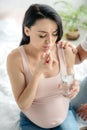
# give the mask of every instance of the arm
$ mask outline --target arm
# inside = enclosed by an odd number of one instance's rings
[[[75,62],[75,55],[72,51],[71,47],[66,47],[68,48],[64,49],[65,57],[66,61],[67,73],[71,75],[72,74],[74,74],[74,70],[73,70]],[[70,94],[67,96],[71,99],[72,99],[78,94],[79,90],[79,86],[78,81],[74,79],[73,83],[71,85]]]
[[[76,61],[77,63],[81,63],[83,61],[87,58],[87,51],[86,51],[82,48],[80,44],[77,46],[77,50]],[[78,61],[78,59],[79,59],[79,60]]]
[[[73,68],[75,63],[75,55],[72,51],[71,47],[68,47],[64,49],[65,58],[66,62],[67,73],[70,74],[74,73],[73,72]]]
[[[8,55],[7,60],[7,69],[11,84],[14,96],[18,105],[21,108],[19,109],[26,110],[31,106],[31,105],[35,97],[38,85],[39,80],[41,76],[41,72],[40,74],[38,70],[37,74],[36,71],[30,80],[29,78],[29,85],[28,83],[25,87],[25,77],[23,71],[23,69],[20,58],[19,59],[19,54],[12,52],[12,53]]]

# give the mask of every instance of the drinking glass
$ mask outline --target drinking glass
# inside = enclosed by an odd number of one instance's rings
[[[63,88],[62,91],[63,96],[68,97],[69,96],[71,92],[71,88],[74,81],[74,74],[69,74],[63,75],[62,73],[61,77],[62,83]]]

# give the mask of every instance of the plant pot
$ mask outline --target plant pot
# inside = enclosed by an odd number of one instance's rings
[[[66,34],[66,38],[69,40],[77,40],[79,38],[80,34],[77,28],[76,30],[72,31],[69,30]]]

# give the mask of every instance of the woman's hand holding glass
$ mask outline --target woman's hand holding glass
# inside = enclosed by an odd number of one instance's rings
[[[65,77],[63,75],[62,78],[62,82],[59,86],[59,87],[61,90],[61,94],[66,97],[68,97],[71,101],[71,99],[75,98],[78,93],[80,89],[79,86],[78,81],[74,79],[73,75],[69,75]],[[64,80],[64,78],[65,78],[65,79]],[[67,82],[67,80],[68,80],[68,81]]]
[[[78,81],[75,80],[74,66],[75,62],[75,53],[74,55],[70,47],[66,47],[64,50],[65,62],[66,62],[65,66],[66,64],[66,71],[65,72],[61,72],[61,79],[62,85],[61,83],[62,87],[61,86],[62,90],[63,91],[61,91],[63,96],[67,97],[71,99],[72,99],[76,96],[79,91],[79,88]]]

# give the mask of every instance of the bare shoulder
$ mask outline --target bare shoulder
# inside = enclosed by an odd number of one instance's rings
[[[7,70],[10,70],[15,68],[19,68],[21,65],[21,58],[18,48],[17,48],[13,50],[8,54],[7,59]]]
[[[7,58],[8,60],[12,60],[14,57],[14,61],[17,57],[18,59],[19,53],[18,48],[17,48],[13,50],[8,54]]]

